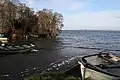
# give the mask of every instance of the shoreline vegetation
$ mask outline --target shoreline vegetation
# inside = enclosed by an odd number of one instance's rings
[[[58,36],[61,31],[62,27],[64,26],[63,21],[63,15],[57,12],[55,12],[51,9],[43,9],[39,11],[35,12],[32,8],[30,8],[24,4],[20,3],[21,4],[16,5],[9,1],[5,0],[4,3],[0,3],[0,32],[1,34],[5,34],[9,40],[26,40],[30,37],[32,36],[33,37],[54,37]]]
[[[28,77],[23,80],[82,80],[78,77],[72,76],[73,75],[68,75],[64,73],[58,72],[46,72],[38,75],[36,75],[29,77]],[[84,80],[94,80],[89,77]]]
[[[24,80],[79,80],[79,78],[69,75],[63,74],[65,73],[55,72],[47,72],[37,75],[25,78]]]

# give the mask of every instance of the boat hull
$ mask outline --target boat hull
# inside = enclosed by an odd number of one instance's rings
[[[85,71],[85,78],[91,77],[89,78],[92,78],[94,80],[120,80],[120,78],[115,77],[104,73],[99,72],[89,68],[86,68]]]
[[[12,54],[23,53],[30,52],[32,50],[30,49],[25,49],[23,50],[10,51],[0,51],[0,54],[4,55],[7,54]]]
[[[90,55],[82,57],[82,59],[78,62],[80,65],[80,67],[83,66],[86,68],[81,68],[80,72],[81,72],[82,75],[83,73],[82,80],[84,80],[86,78],[90,78],[94,80],[120,80],[120,76],[119,73],[117,74],[116,75],[114,71],[114,73],[112,72],[107,71],[107,67],[106,69],[103,65],[103,68],[101,64],[103,63],[101,62],[105,62],[106,65],[107,61],[109,63],[108,61],[103,60],[97,57],[99,56],[96,54],[93,55]],[[113,68],[115,67],[111,68],[111,69],[115,69]],[[120,70],[119,68],[116,69]],[[116,65],[119,67],[120,67],[120,66]],[[111,65],[111,62],[110,63]]]

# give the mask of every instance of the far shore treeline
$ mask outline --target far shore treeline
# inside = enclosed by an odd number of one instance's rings
[[[20,4],[16,5],[8,1],[5,2],[0,4],[0,33],[4,33],[9,39],[19,40],[20,39],[25,39],[25,37],[28,37],[32,35],[32,36],[35,35],[39,37],[42,36],[46,37],[51,36],[49,37],[57,36],[61,30],[64,25],[63,24],[63,15],[57,12],[53,12],[53,10],[51,9],[44,9],[36,12],[31,8],[30,8],[24,4]]]

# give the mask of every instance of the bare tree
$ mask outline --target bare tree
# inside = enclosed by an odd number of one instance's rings
[[[0,4],[1,8],[0,6],[0,20],[1,22],[0,27],[3,27],[1,28],[2,32],[2,33],[6,33],[8,30],[9,29],[13,27],[14,22],[13,22],[15,14],[15,6],[10,2],[9,2],[5,4]]]
[[[63,24],[63,18],[62,14],[55,12],[54,13],[52,9],[44,9],[40,11],[36,12],[38,13],[36,15],[32,8],[27,7],[25,4],[22,4],[16,5],[12,3],[8,0],[8,3],[7,0],[5,1],[7,2],[2,1],[4,2],[0,3],[0,32],[2,33],[6,33],[10,35],[17,33],[16,35],[21,35],[22,37],[26,35],[33,34],[44,34],[48,35],[52,37],[53,36],[57,36],[64,25]],[[18,30],[22,31],[24,32],[17,32]]]
[[[38,15],[38,28],[39,32],[38,30],[39,34],[46,34],[50,36],[56,36],[60,33],[59,32],[63,26],[63,18],[62,14],[56,12],[52,12],[54,11],[50,9],[44,9],[42,10],[37,13]]]
[[[21,26],[22,27],[19,27],[24,29],[25,36],[26,35],[33,32],[34,30],[35,25],[36,27],[37,21],[37,17],[34,13],[33,9],[28,7],[24,4],[20,4],[17,8],[17,19],[19,24],[20,22]],[[16,28],[18,28],[17,25]]]

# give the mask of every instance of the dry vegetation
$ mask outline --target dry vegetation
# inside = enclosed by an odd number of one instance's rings
[[[32,34],[36,34],[38,35],[45,34],[47,36],[56,36],[60,33],[59,32],[63,26],[63,18],[62,14],[61,14],[57,12],[53,12],[53,10],[49,9],[45,9],[41,10],[36,13],[35,13],[33,9],[28,7],[24,4],[15,5],[8,1],[7,1],[3,3],[0,3],[0,33],[4,33],[8,36],[12,38],[12,37],[16,37],[17,36],[21,37],[21,39],[25,37],[24,36]],[[21,30],[23,34],[18,33],[17,31],[19,29]],[[15,33],[16,31],[17,33]]]
[[[33,76],[23,79],[26,80],[82,80],[80,78],[72,76],[73,75],[65,75],[67,74],[56,72],[58,73],[52,72],[48,72],[38,75]],[[94,80],[89,77],[84,80]]]

